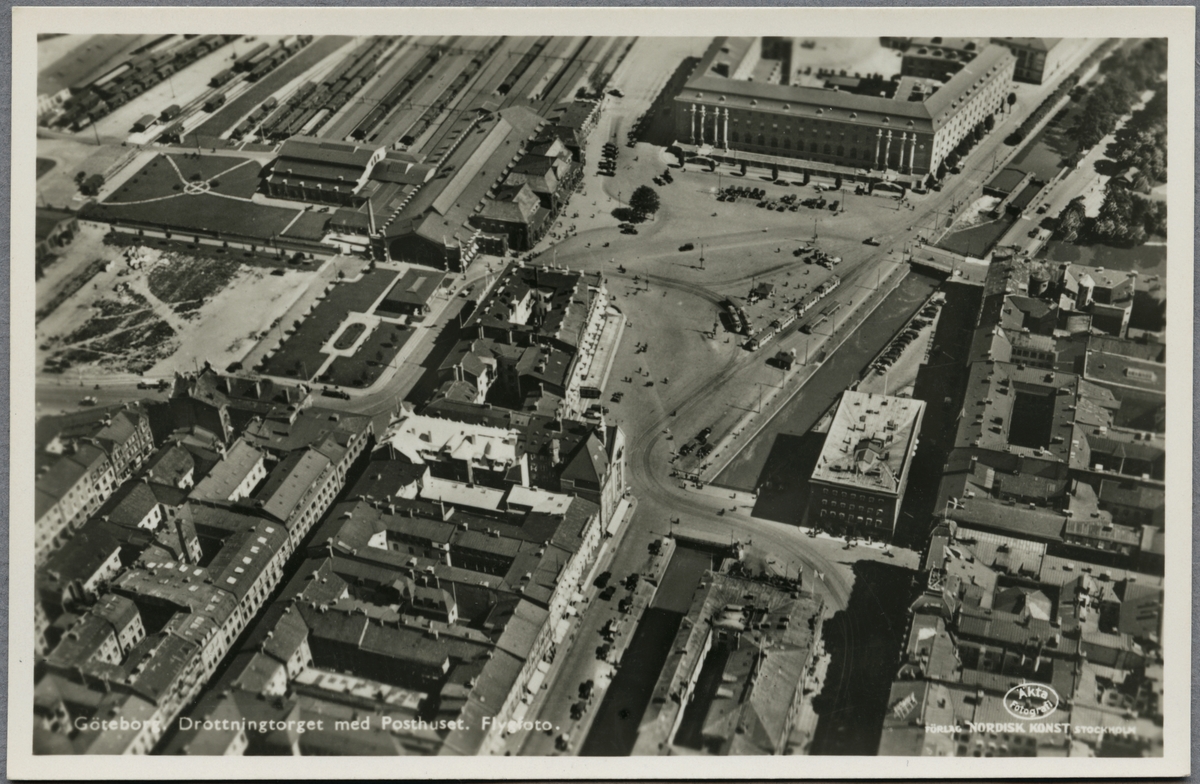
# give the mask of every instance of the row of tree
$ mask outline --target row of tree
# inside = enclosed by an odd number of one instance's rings
[[[1005,143],[1014,146],[1023,142],[1035,126],[1056,106],[1063,96],[1070,92],[1073,100],[1080,100],[1087,91],[1079,87],[1080,76],[1099,61],[1103,61],[1117,45],[1116,40],[1112,39],[1099,47],[1082,62],[1071,75],[1064,80],[1027,118],[1020,127],[1006,138]],[[1010,94],[1008,103],[1012,104],[1015,96]]]
[[[1138,172],[1134,184],[1135,190],[1146,190],[1154,184],[1167,181],[1167,92],[1165,82],[1144,108],[1134,113],[1130,120],[1116,135],[1115,140],[1107,152],[1110,158],[1129,167],[1136,168]]]
[[[1099,214],[1090,227],[1091,235],[1095,240],[1110,244],[1140,244],[1151,236],[1165,237],[1167,230],[1167,206],[1165,201],[1147,199],[1119,186],[1109,187]]]
[[[1114,129],[1121,116],[1125,115],[1145,90],[1158,88],[1166,68],[1166,42],[1162,39],[1150,39],[1132,51],[1119,49],[1100,64],[1103,80],[1089,94],[1083,109],[1077,116],[1075,123],[1066,133],[1082,150],[1090,149]]]
[[[1096,218],[1090,220],[1086,217],[1082,196],[1071,201],[1058,217],[1057,233],[1069,242],[1082,238],[1088,241],[1117,245],[1135,245],[1143,243],[1151,236],[1166,237],[1167,229],[1167,207],[1166,202],[1144,198],[1123,187],[1113,185],[1108,188],[1105,200]]]

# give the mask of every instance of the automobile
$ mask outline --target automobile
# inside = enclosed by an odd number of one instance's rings
[[[708,426],[701,430],[698,434],[696,438],[699,441],[703,443],[708,437],[712,432],[712,427]]]
[[[943,189],[941,183],[935,183],[930,186],[932,191],[939,192]]]
[[[586,705],[582,701],[573,703],[570,709],[570,713],[571,719],[577,721],[581,719],[585,711]]]
[[[631,610],[633,603],[632,599],[630,597],[626,597],[618,602],[618,611],[623,614],[627,613]]]
[[[690,251],[694,249],[694,243],[689,242],[684,244],[679,247],[679,251],[683,252]]]
[[[81,404],[85,406],[93,406],[97,405],[97,398],[93,396],[86,396],[81,400]]]
[[[679,454],[682,456],[687,456],[693,451],[694,447],[690,442],[679,449]]]
[[[286,274],[286,270],[282,268],[275,268],[270,274],[274,276],[282,276]]]
[[[841,202],[836,200],[830,203],[829,208],[831,212],[836,212]]]
[[[874,246],[880,246],[881,244],[879,240],[872,236],[867,238],[863,241],[865,245]]]
[[[556,749],[560,751],[566,751],[569,747],[570,737],[568,733],[562,733],[556,738],[555,745]]]
[[[1044,214],[1049,210],[1049,205],[1043,204],[1037,208],[1037,214]]]
[[[459,297],[466,298],[470,295],[474,288],[473,284],[465,287],[459,292]]]
[[[627,234],[633,235],[637,235],[639,231],[635,228],[631,227],[627,229],[622,229],[622,233]]]
[[[625,585],[629,590],[633,590],[639,582],[640,576],[637,572],[632,572],[627,577],[625,581]]]
[[[138,382],[136,386],[138,390],[147,390],[152,388],[153,386],[150,382],[143,380]]]
[[[606,660],[611,650],[611,645],[607,643],[597,646],[596,653],[596,658],[599,660]]]
[[[608,585],[600,594],[599,598],[605,601],[611,600],[615,594],[616,590],[616,586],[612,585]]]
[[[588,679],[580,684],[578,691],[580,698],[584,700],[589,699],[592,694],[594,687],[594,682],[592,679]]]
[[[594,582],[594,586],[601,589],[605,588],[610,580],[612,575],[610,571],[606,571],[598,575]]]
[[[608,94],[614,97],[620,98],[624,96],[623,92],[619,89],[613,88],[608,91]]]

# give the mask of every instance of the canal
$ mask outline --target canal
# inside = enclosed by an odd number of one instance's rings
[[[772,474],[774,446],[780,436],[798,436],[807,433],[844,390],[860,378],[863,370],[942,283],[940,278],[911,270],[898,286],[845,342],[821,366],[792,399],[714,480],[715,484],[745,491],[755,491],[766,477]]]
[[[690,607],[693,593],[703,573],[718,566],[719,557],[704,551],[681,546],[676,549],[652,604],[644,614],[624,655],[616,674],[601,703],[588,735],[580,750],[580,756],[628,756],[636,743],[638,726],[652,693],[681,622]]]

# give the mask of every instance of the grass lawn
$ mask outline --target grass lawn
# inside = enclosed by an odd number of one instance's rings
[[[358,339],[362,333],[366,330],[367,326],[360,322],[355,322],[346,327],[338,337],[334,344],[334,348],[341,350],[345,350],[351,347]]]
[[[351,357],[337,357],[322,378],[340,386],[361,387],[369,386],[377,380],[414,333],[413,329],[388,323],[380,323]]]
[[[379,269],[366,273],[359,281],[338,283],[329,293],[285,340],[282,346],[263,362],[263,372],[273,375],[311,380],[328,356],[320,350],[338,331],[347,314],[351,312],[367,313],[376,300],[394,283],[399,274],[392,270]],[[360,356],[378,340],[373,334],[348,362],[358,362]],[[381,349],[376,345],[372,353]],[[389,331],[376,329],[376,333]],[[340,357],[334,364],[344,361]]]
[[[179,196],[141,204],[98,204],[84,210],[86,219],[109,223],[122,222],[147,224],[181,232],[196,231],[213,234],[252,238],[269,241],[272,236],[281,234],[298,211],[247,202],[238,202],[210,194],[179,195]]]
[[[248,200],[258,188],[260,165],[255,160],[225,156],[199,156],[195,154],[157,155],[118,188],[105,203],[111,205],[184,195],[185,183],[216,180],[215,184],[209,181],[209,186],[215,192]]]
[[[313,211],[306,212],[290,226],[284,236],[318,241],[324,236],[326,225],[330,219],[329,213]]]

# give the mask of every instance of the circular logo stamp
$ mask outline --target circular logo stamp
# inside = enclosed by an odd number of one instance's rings
[[[1059,696],[1053,688],[1045,684],[1033,683],[1025,683],[1014,687],[1005,694],[1003,701],[1004,707],[1009,714],[1018,719],[1029,720],[1045,718],[1054,712],[1059,704]]]

